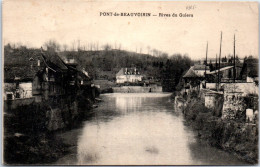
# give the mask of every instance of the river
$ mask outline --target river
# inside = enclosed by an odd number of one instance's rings
[[[71,152],[58,160],[55,164],[73,165],[242,165],[247,164],[237,158],[233,155],[216,148],[207,145],[196,139],[196,133],[189,127],[185,125],[182,113],[178,113],[173,110],[173,103],[170,98],[170,94],[162,93],[140,93],[130,94],[116,93],[114,94],[105,94],[101,95],[103,102],[99,103],[99,107],[95,109],[92,117],[88,120],[84,121],[80,128],[71,130],[58,134],[61,139],[66,143],[74,143],[75,147],[71,147]]]

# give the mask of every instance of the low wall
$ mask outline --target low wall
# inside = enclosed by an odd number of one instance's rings
[[[162,86],[151,86],[151,92],[162,92]]]
[[[204,93],[204,97],[205,107],[209,109],[213,110],[213,111],[217,117],[218,116],[221,115],[224,101],[224,97],[222,93],[211,91],[209,91]]]
[[[63,119],[62,118],[62,113],[61,109],[57,108],[49,110],[46,113],[47,120],[48,120],[47,124],[47,128],[50,132],[51,131],[64,128],[65,127],[65,123]]]
[[[162,92],[162,88],[161,86],[151,87],[134,86],[133,86],[123,86],[119,87],[112,87],[114,93],[141,93],[156,92]]]
[[[198,134],[198,138],[206,141],[211,145],[221,149],[225,150],[250,163],[255,164],[258,162],[258,124],[250,124],[241,122],[237,122],[234,120],[230,120],[222,119],[217,115],[213,113],[206,107],[205,107],[203,99],[194,98],[189,101],[185,107],[184,113],[184,117],[186,121],[187,125],[191,126],[195,130],[196,130]],[[224,98],[220,96],[222,99]]]
[[[15,109],[20,106],[28,105],[32,104],[35,100],[35,98],[33,97],[29,98],[24,98],[12,100],[4,100],[4,109],[5,111]]]
[[[174,110],[177,112],[183,112],[185,108],[186,104],[185,100],[178,96],[175,96],[174,106]]]
[[[257,104],[258,94],[258,87],[254,84],[256,83],[229,83],[224,85],[224,101],[222,114],[222,118],[225,119],[229,120],[233,120],[237,119],[244,120],[246,119],[246,108],[251,106],[248,106],[248,102],[246,101],[246,97],[251,94],[257,96],[256,101]]]

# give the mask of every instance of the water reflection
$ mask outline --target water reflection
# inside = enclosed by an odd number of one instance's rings
[[[142,105],[142,104],[145,99],[144,97],[116,97],[115,100],[115,104],[116,108],[120,110],[122,113],[126,114],[128,111],[133,112],[137,111]]]
[[[77,162],[74,164],[83,165],[170,165],[201,165],[224,164],[243,164],[233,156],[213,148],[197,142],[193,133],[188,127],[184,126],[182,114],[173,112],[173,105],[169,98],[169,94],[110,94],[101,96],[104,100],[95,111],[95,115],[93,119],[85,122],[81,134],[78,138],[77,149]]]
[[[109,122],[96,124],[86,123],[82,135],[79,140],[78,151],[78,163],[81,164],[136,164],[187,164],[191,158],[188,148],[188,135],[185,131],[183,126],[179,126],[181,120],[175,119],[171,119],[170,115],[164,112],[140,112],[138,113],[132,113],[126,116],[116,118]],[[177,127],[174,131],[172,127]]]
[[[84,127],[82,135],[79,139],[78,150],[78,164],[82,165],[85,164],[104,164],[119,165],[126,164],[130,165],[137,164],[188,164],[191,158],[188,148],[188,135],[185,131],[182,123],[182,119],[173,116],[169,113],[166,112],[171,104],[165,105],[168,102],[169,94],[116,94],[118,95],[103,96],[104,102],[97,110],[97,121],[87,122]],[[114,109],[118,114],[108,121],[104,121],[104,116],[111,112]]]

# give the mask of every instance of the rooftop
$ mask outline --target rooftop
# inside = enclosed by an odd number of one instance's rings
[[[140,75],[140,71],[136,68],[121,68],[119,72],[116,74],[117,76],[120,75]]]
[[[34,77],[38,70],[36,68],[29,66],[5,66],[4,69],[4,82],[12,82],[16,80],[23,81],[32,81]]]
[[[42,55],[45,61],[46,65],[55,71],[62,72],[68,70],[67,66],[65,64],[62,60],[56,53],[52,52],[43,52]]]
[[[195,64],[193,70],[205,70],[205,65],[201,64]],[[206,66],[206,70],[210,70],[209,66]]]
[[[202,77],[197,74],[195,72],[193,68],[195,67],[193,66],[190,67],[190,68],[183,77],[184,78],[195,78]]]
[[[218,70],[213,71],[206,73],[209,74],[215,74],[222,71],[228,70],[234,67],[232,66],[229,66],[221,68]]]

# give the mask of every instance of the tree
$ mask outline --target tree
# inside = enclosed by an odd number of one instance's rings
[[[106,51],[111,50],[112,47],[110,46],[112,45],[106,44],[103,46],[103,49]]]
[[[67,51],[68,45],[67,44],[63,44],[63,50],[66,51]]]
[[[151,50],[150,46],[147,46],[147,54],[150,54],[150,48]]]
[[[48,50],[46,51],[52,51],[56,52],[60,51],[60,44],[57,44],[59,43],[54,40],[50,40],[46,42],[45,42],[43,46]]]
[[[171,92],[176,90],[176,87],[180,81],[183,74],[190,66],[192,62],[190,58],[186,55],[182,56],[181,54],[176,54],[172,56],[166,61],[166,63],[162,71],[162,81],[163,91]]]
[[[119,43],[118,50],[121,50],[121,43]]]

